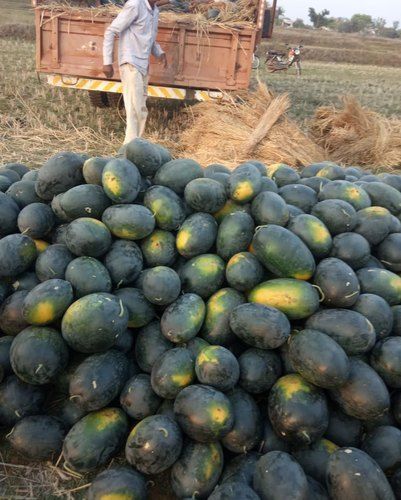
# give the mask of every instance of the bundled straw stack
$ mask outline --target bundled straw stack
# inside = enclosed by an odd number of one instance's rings
[[[353,96],[343,97],[343,107],[339,109],[333,106],[318,107],[311,125],[311,134],[319,145],[323,148],[333,161],[349,165],[363,165],[387,167],[401,167],[401,119],[390,119],[361,106]]]
[[[235,166],[242,161],[252,158],[258,159],[267,163],[284,163],[294,166],[300,166],[326,159],[325,152],[303,133],[296,123],[287,117],[286,113],[290,105],[289,98],[286,94],[275,97],[264,84],[259,84],[258,90],[253,93],[246,93],[240,101],[227,100],[219,103],[211,102],[202,103],[188,110],[193,115],[192,122],[183,132],[181,136],[181,144],[182,152],[205,165],[212,162],[220,162],[229,166]]]

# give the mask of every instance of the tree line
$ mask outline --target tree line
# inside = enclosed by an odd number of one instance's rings
[[[334,30],[343,33],[364,33],[373,34],[390,38],[401,38],[400,21],[393,22],[391,26],[387,26],[387,21],[383,18],[374,18],[370,15],[358,13],[354,14],[351,18],[339,17],[330,17],[330,10],[324,9],[319,12],[315,9],[311,7],[308,12],[310,23],[309,25],[299,18],[294,21],[292,25],[294,28],[313,29],[311,28],[320,29],[325,28]],[[285,17],[285,9],[279,6],[276,11],[276,24],[282,24]]]

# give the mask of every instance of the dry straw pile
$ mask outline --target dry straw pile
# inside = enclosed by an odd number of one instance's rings
[[[192,114],[192,120],[181,135],[180,142],[181,153],[198,161],[204,165],[214,162],[219,162],[229,166],[235,166],[240,162],[252,158],[268,163],[275,163],[282,162],[294,166],[304,165],[327,159],[324,151],[318,146],[299,128],[297,124],[286,116],[290,103],[287,94],[274,96],[264,84],[259,84],[258,91],[251,93],[246,93],[238,100],[225,100],[219,103],[213,102],[204,102],[187,110]]]
[[[333,161],[349,165],[388,167],[401,167],[401,119],[390,119],[361,106],[353,96],[343,97],[343,107],[339,108],[332,106],[321,107],[317,109],[310,128],[312,137],[323,148]]]

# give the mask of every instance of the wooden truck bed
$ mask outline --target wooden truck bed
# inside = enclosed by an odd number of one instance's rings
[[[157,40],[166,52],[169,65],[167,71],[152,57],[150,67],[150,84],[174,87],[184,87],[200,89],[236,90],[248,88],[251,72],[253,54],[255,47],[257,30],[248,28],[237,31],[211,26],[208,33],[198,33],[195,28],[186,24],[160,22]],[[96,79],[105,79],[102,69],[102,55],[103,35],[106,28],[113,19],[107,15],[94,17],[90,10],[81,13],[53,11],[42,6],[35,9],[36,37],[36,68],[38,72]],[[114,80],[119,81],[118,65],[116,63]],[[117,41],[114,56],[117,58]]]

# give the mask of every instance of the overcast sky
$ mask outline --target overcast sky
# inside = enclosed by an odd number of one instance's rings
[[[368,14],[375,18],[382,17],[386,19],[390,25],[395,20],[401,21],[401,0],[362,0],[364,1],[343,0],[278,0],[277,4],[285,9],[286,16],[292,19],[299,18],[309,21],[308,14],[308,8],[313,7],[319,12],[323,9],[328,9],[332,17],[350,17],[355,13],[361,13]]]

